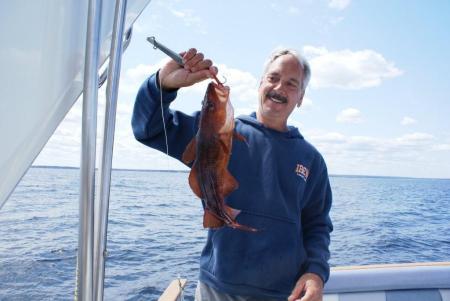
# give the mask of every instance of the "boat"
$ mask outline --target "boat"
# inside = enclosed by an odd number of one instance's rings
[[[108,208],[115,112],[121,56],[131,36],[132,25],[151,0],[130,0],[102,1],[98,0],[56,1],[38,1],[4,1],[0,3],[2,40],[0,62],[0,76],[2,100],[0,104],[0,136],[2,140],[0,151],[0,210],[17,184],[24,175],[66,114],[82,94],[83,101],[82,159],[80,169],[80,225],[78,254],[76,300],[103,300],[104,265],[106,254],[106,239],[108,216]],[[450,301],[450,262],[422,263],[336,267],[332,268],[330,278],[324,288],[326,301],[385,301],[419,300],[424,301]],[[100,148],[95,144],[97,127],[97,89],[107,77],[107,103],[105,115],[104,135]],[[175,279],[161,297],[160,301],[174,301],[181,298],[186,279]],[[100,152],[99,188],[95,189],[95,159]],[[99,76],[99,67],[108,63],[107,71]]]
[[[326,284],[324,290],[324,301],[348,301],[352,300],[371,301],[400,301],[404,300],[433,301],[450,301],[450,262],[428,262],[426,263],[412,263],[358,266],[340,267],[335,267],[331,269],[330,278]]]
[[[104,274],[106,251],[107,218],[118,85],[123,49],[130,37],[132,25],[151,0],[131,0],[103,1],[99,0],[55,1],[46,0],[42,1],[4,1],[0,3],[2,40],[0,62],[0,75],[2,99],[0,106],[0,136],[3,140],[0,152],[0,209],[62,120],[82,93],[83,101],[82,132],[82,150],[80,172],[80,214],[77,265],[77,282],[75,293],[75,300],[103,300]],[[98,89],[107,77],[105,120],[103,136],[98,152],[96,148]],[[96,184],[96,154],[100,157],[97,189]],[[103,74],[97,74],[106,61],[108,66]]]

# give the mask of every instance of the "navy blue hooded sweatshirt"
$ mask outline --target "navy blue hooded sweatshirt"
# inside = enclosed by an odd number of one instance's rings
[[[226,203],[233,208],[240,209],[241,213],[237,217],[237,222],[260,230],[255,233],[224,227],[217,229],[209,229],[207,241],[200,258],[200,280],[216,290],[233,295],[239,295],[286,300],[301,275],[308,272],[318,274],[325,283],[329,276],[329,246],[332,224],[329,215],[332,197],[326,165],[320,153],[306,141],[295,127],[289,127],[288,132],[279,132],[265,127],[258,121],[254,112],[251,116],[241,116],[236,119],[236,131],[246,138],[247,144],[234,139],[229,166],[229,171],[238,181],[240,187],[227,197]],[[137,140],[146,145],[164,152],[166,148],[160,105],[160,90],[157,84],[157,75],[153,74],[141,87],[137,96],[132,119],[133,132]],[[163,91],[162,96],[164,115],[166,121],[169,149],[169,155],[181,161],[181,157],[187,145],[197,132],[200,112],[189,115],[169,109],[169,104],[176,98],[176,91],[171,92]]]

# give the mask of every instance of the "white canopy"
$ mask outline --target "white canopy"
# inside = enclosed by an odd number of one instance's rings
[[[17,1],[0,1],[0,8],[0,77],[0,209],[15,187],[82,92],[85,52],[88,0],[66,1],[54,1],[50,0],[34,1],[21,0]],[[104,62],[109,55],[115,4],[114,1],[103,1],[101,33],[101,49],[100,62]],[[125,28],[129,28],[151,0],[128,0]]]

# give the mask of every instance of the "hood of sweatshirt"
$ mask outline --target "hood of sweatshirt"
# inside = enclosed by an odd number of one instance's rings
[[[243,122],[254,126],[270,134],[271,135],[284,137],[285,138],[304,139],[297,128],[293,126],[288,126],[288,130],[286,131],[280,131],[268,128],[258,121],[256,116],[256,112],[254,112],[249,115],[241,115],[237,117],[237,119]]]

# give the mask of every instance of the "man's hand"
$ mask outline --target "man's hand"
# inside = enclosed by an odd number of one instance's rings
[[[159,76],[161,83],[162,89],[173,89],[190,86],[194,84],[216,75],[218,71],[216,67],[214,67],[212,61],[204,58],[204,55],[193,48],[180,54],[183,57],[184,67],[178,65],[175,61],[171,60],[164,66],[163,66],[159,72]]]
[[[288,301],[322,301],[323,293],[323,282],[321,278],[317,275],[312,273],[303,274],[297,282],[296,285],[291,294],[288,298]]]

